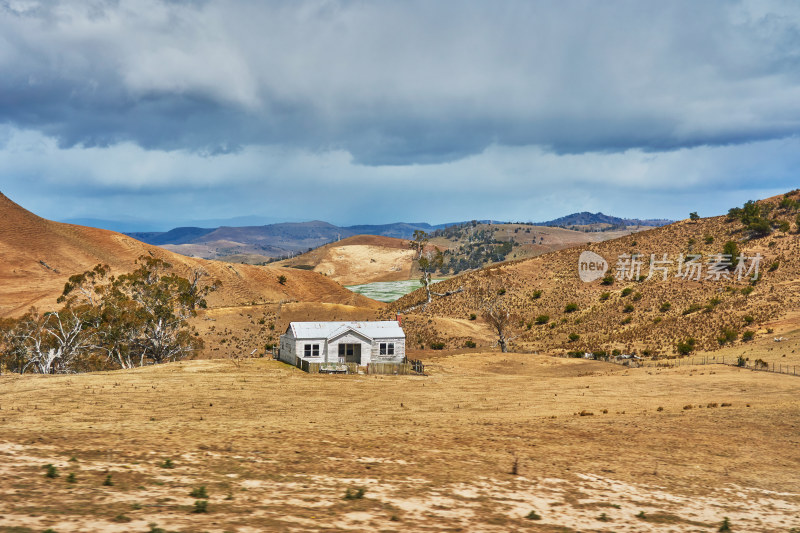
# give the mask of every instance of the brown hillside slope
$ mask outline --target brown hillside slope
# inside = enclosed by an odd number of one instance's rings
[[[775,206],[771,217],[792,222],[790,232],[775,230],[770,236],[750,239],[742,223],[721,217],[681,222],[613,240],[555,252],[530,259],[487,268],[452,278],[436,286],[439,293],[464,287],[463,292],[434,300],[424,311],[419,308],[411,312],[405,322],[409,338],[415,346],[441,340],[449,347],[462,347],[469,339],[484,345],[495,339],[485,323],[482,335],[451,335],[449,324],[476,314],[480,323],[481,310],[490,302],[500,302],[514,314],[509,334],[519,349],[607,350],[650,350],[653,354],[674,355],[677,342],[696,338],[696,349],[718,349],[718,339],[726,327],[740,335],[752,330],[757,336],[768,333],[772,323],[784,317],[791,317],[800,307],[800,241],[794,221],[798,210],[777,208],[782,196],[760,202]],[[745,256],[762,255],[761,280],[754,284],[747,281],[689,281],[675,277],[678,254],[702,253],[704,263],[710,254],[720,253],[725,241],[737,241],[740,250]],[[585,284],[578,278],[578,257],[584,249],[592,250],[607,259],[613,274],[619,254],[641,253],[646,259],[641,274],[648,275],[650,253],[660,258],[665,252],[674,262],[666,282],[659,275],[648,281],[616,281],[610,286],[603,286],[600,280]],[[398,300],[385,311],[387,315],[421,302],[423,294],[418,290]],[[549,315],[547,324],[536,325],[536,316]],[[567,303],[577,303],[577,311],[565,312]],[[794,191],[791,198],[800,199],[800,193]],[[579,335],[577,340],[569,340],[570,334]],[[622,295],[625,288],[632,289],[628,295]],[[538,299],[533,293],[542,290]]]
[[[381,281],[394,281],[410,279],[416,275],[413,269],[414,253],[410,248],[408,240],[381,236],[359,235],[326,245],[301,255],[275,264],[280,266],[310,268],[344,285],[351,285]]]
[[[185,257],[110,231],[49,221],[30,213],[0,193],[0,258],[0,316],[20,315],[33,305],[45,310],[56,306],[56,300],[69,276],[87,270],[99,263],[109,264],[115,273],[131,271],[136,258],[146,254],[161,258],[171,263],[180,274],[187,275],[193,270],[202,269],[223,283],[222,289],[210,296],[208,304],[212,307],[245,305],[255,302],[301,301],[310,302],[327,302],[375,308],[382,304],[351,292],[325,277],[313,272],[292,269],[238,265]],[[278,283],[278,275],[285,275],[288,281],[283,285]]]

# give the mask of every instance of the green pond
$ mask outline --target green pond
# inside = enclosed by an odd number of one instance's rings
[[[352,291],[378,301],[387,302],[392,302],[409,293],[422,287],[422,282],[418,279],[388,282],[376,282],[358,285],[347,286],[347,288]],[[435,279],[433,284],[444,280],[442,279]]]

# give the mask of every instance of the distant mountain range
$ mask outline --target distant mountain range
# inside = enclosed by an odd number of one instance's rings
[[[644,220],[638,219],[625,219],[600,213],[581,212],[572,214],[549,221],[540,223],[540,225],[549,226],[567,227],[572,226],[585,226],[599,224],[608,224],[616,226],[647,226],[660,227],[671,223],[675,221],[664,219],[648,219]]]
[[[215,227],[179,227],[166,231],[148,231],[124,232],[129,236],[149,244],[161,246],[186,255],[208,258],[231,257],[234,261],[261,262],[280,257],[286,257],[313,249],[325,244],[357,235],[371,235],[409,239],[417,229],[428,232],[464,223],[458,222],[435,225],[422,222],[418,223],[399,222],[390,224],[339,226],[322,221],[313,221],[240,226],[226,225]],[[625,219],[602,214],[583,212],[540,223],[536,225],[570,227],[602,224],[617,226],[661,226],[672,222],[668,220],[651,220]]]

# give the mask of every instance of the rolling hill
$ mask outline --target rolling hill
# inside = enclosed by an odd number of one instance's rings
[[[186,257],[136,240],[128,236],[110,231],[49,221],[32,214],[0,193],[0,258],[0,316],[20,315],[33,305],[47,311],[56,306],[56,300],[69,276],[87,270],[99,263],[109,264],[115,274],[130,271],[138,257],[148,254],[169,261],[180,274],[187,275],[195,269],[205,270],[212,277],[222,281],[224,287],[209,297],[209,305],[214,308],[248,305],[255,303],[304,302],[325,302],[374,309],[381,304],[355,294],[332,281],[314,272],[292,269],[232,264]],[[278,275],[285,275],[287,279],[285,285],[278,282]]]
[[[172,251],[188,256],[222,260],[239,263],[262,264],[279,257],[286,257],[306,252],[327,244],[358,235],[369,235],[390,237],[399,239],[411,237],[416,229],[429,232],[446,225],[435,226],[425,223],[398,223],[379,225],[363,225],[342,227],[321,221],[312,221],[297,223],[283,223],[255,226],[206,228],[192,227],[176,228],[166,232],[150,232],[128,233],[127,235],[147,243],[161,246]]]
[[[462,292],[434,300],[426,309],[416,308],[404,320],[411,341],[421,346],[440,341],[450,348],[461,347],[470,341],[485,345],[497,339],[480,317],[487,305],[498,304],[511,312],[513,318],[507,332],[519,350],[614,351],[674,356],[677,345],[693,339],[693,350],[713,350],[728,342],[741,343],[746,331],[757,337],[798,328],[796,320],[784,320],[788,316],[797,316],[800,300],[800,236],[793,230],[800,200],[800,192],[795,191],[785,196],[763,200],[758,205],[769,208],[776,224],[782,221],[783,227],[762,238],[748,230],[740,220],[722,216],[691,221],[687,220],[600,243],[557,251],[532,258],[489,267],[457,276],[436,286],[440,293],[464,288]],[[727,241],[734,241],[745,256],[762,255],[759,281],[691,280],[675,277],[679,254],[700,253],[704,262],[713,254],[720,253]],[[613,274],[620,254],[643,254],[642,276],[647,276],[651,253],[661,260],[665,253],[673,262],[666,281],[659,274],[648,280],[624,279],[605,286],[600,279],[586,284],[578,277],[578,260],[582,250],[591,250],[606,259]],[[423,301],[423,291],[415,291],[392,304],[385,314],[409,309]],[[793,207],[782,207],[784,199]]]
[[[476,221],[433,230],[428,246],[429,251],[437,247],[445,253],[445,268],[436,276],[445,276],[455,271],[481,267],[492,263],[531,257],[555,250],[613,238],[632,233],[633,229],[590,233],[560,228],[532,226],[524,224],[482,223]],[[351,285],[383,281],[398,281],[418,278],[420,273],[408,240],[382,236],[360,235],[324,245],[306,253],[275,263],[275,265],[314,270],[344,285]]]

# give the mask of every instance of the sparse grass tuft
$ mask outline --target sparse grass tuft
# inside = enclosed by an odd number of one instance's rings
[[[113,486],[114,484],[112,480],[112,475],[110,474],[108,474],[102,484],[104,486]]]
[[[160,465],[161,468],[170,469],[174,468],[174,464],[172,460],[168,458],[167,457]]]
[[[350,488],[348,488],[343,499],[348,500],[355,500],[363,498],[366,491],[362,488],[358,488],[354,490]]]

